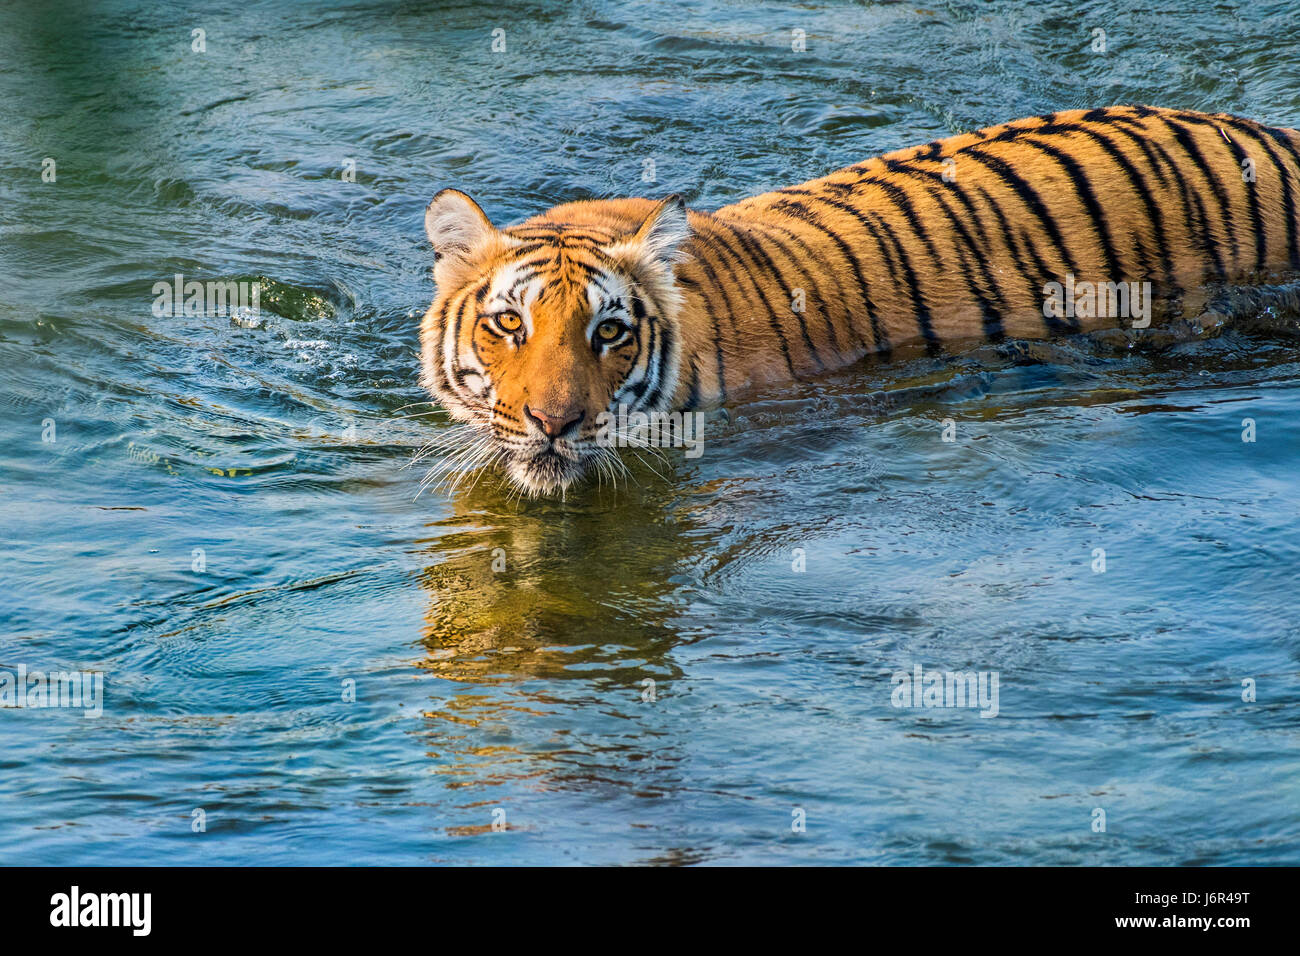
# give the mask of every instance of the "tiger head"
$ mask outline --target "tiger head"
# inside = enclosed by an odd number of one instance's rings
[[[453,417],[468,424],[470,434],[446,451],[447,469],[459,472],[498,464],[521,491],[531,495],[561,492],[599,461],[614,458],[608,443],[599,441],[605,413],[624,405],[627,411],[669,411],[677,387],[682,335],[678,324],[682,301],[673,275],[690,231],[685,204],[676,194],[660,202],[640,199],[572,202],[518,226],[498,230],[473,200],[457,190],[439,191],[427,208],[424,226],[434,248],[436,296],[421,326],[422,383]]]

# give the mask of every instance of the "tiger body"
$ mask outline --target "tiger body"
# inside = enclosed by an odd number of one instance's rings
[[[756,386],[796,380],[874,356],[919,348],[933,354],[1006,339],[1040,338],[1140,322],[1102,310],[1048,304],[1049,288],[1097,288],[1152,289],[1156,323],[1175,315],[1196,316],[1209,284],[1269,281],[1300,272],[1300,134],[1233,117],[1139,107],[1115,107],[1025,119],[874,158],[809,182],[757,196],[709,213],[686,209],[676,196],[660,202],[637,198],[566,203],[510,229],[496,230],[468,196],[445,190],[430,205],[425,224],[440,259],[434,273],[439,292],[421,327],[425,385],[459,418],[492,432],[497,461],[529,492],[562,489],[603,453],[592,445],[597,414],[616,405],[642,411],[690,409],[735,400]]]

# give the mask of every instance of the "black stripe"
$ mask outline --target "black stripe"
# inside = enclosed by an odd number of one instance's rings
[[[676,279],[678,285],[696,291],[699,296],[705,312],[709,317],[713,330],[713,336],[719,393],[719,401],[724,403],[726,398],[725,377],[725,365],[722,346],[720,324],[715,310],[711,308],[707,298],[697,282],[693,279],[683,274],[677,274]]]
[[[977,190],[994,214],[1020,275],[1024,277],[1029,286],[1028,298],[1032,301],[1036,301],[1044,295],[1043,287],[1050,281],[1055,281],[1055,276],[1047,270],[1033,243],[1026,238],[1026,252],[1033,256],[1040,274],[1039,282],[1035,284],[1030,274],[1030,269],[1021,255],[1019,243],[1010,224],[999,205],[982,186],[976,186]],[[1058,318],[1043,314],[1044,324],[1049,335],[1059,335],[1071,330],[1069,324]]]
[[[725,287],[707,260],[697,254],[692,257],[691,264],[699,266],[714,290],[721,298],[726,312],[731,321],[737,340],[739,337],[739,330],[736,320],[734,307]],[[707,291],[701,287],[701,295],[714,319],[713,324],[716,362],[717,364],[719,388],[725,400],[726,391],[724,354],[722,341],[721,324],[716,311],[708,301]],[[679,277],[679,282],[687,277]]]
[[[1224,117],[1218,121],[1259,144],[1265,151],[1278,174],[1283,194],[1287,232],[1287,253],[1288,261],[1292,267],[1300,269],[1300,242],[1297,238],[1297,209],[1295,196],[1285,167],[1267,139],[1260,132],[1285,143],[1285,136],[1278,131],[1261,126],[1257,128],[1249,122],[1235,117]],[[1252,188],[1252,214],[1256,219],[1257,241],[1260,235],[1259,211],[1257,198]],[[1180,115],[1185,121],[1217,125],[1216,121],[1196,116]],[[1257,268],[1264,269],[1266,265],[1262,252],[1257,258]]]
[[[943,142],[939,140],[935,140],[924,146],[918,147],[914,153],[909,159],[914,161],[917,160],[932,160],[939,161],[943,147]]]
[[[1300,167],[1300,148],[1288,134],[1295,131],[1263,126],[1261,125],[1260,130],[1269,135],[1289,152],[1296,163]]]
[[[1119,117],[1115,117],[1110,125],[1110,131],[1123,135],[1141,149],[1145,155],[1152,172],[1163,186],[1168,186],[1168,179],[1162,166],[1150,143],[1145,135],[1140,135],[1128,126],[1119,124]],[[1145,127],[1133,122],[1137,129],[1145,133]]]
[[[681,408],[682,411],[691,411],[697,407],[700,399],[699,386],[699,372],[694,357],[691,357],[689,365],[690,373],[688,391],[687,397]]]
[[[463,301],[471,295],[472,288],[467,287],[458,290],[443,307],[439,315],[441,322],[441,327],[436,330],[437,358],[435,368],[438,385],[443,390],[456,395],[456,391],[448,377],[445,369],[446,357],[445,339],[448,328],[452,320],[452,310],[458,300],[463,308]]]
[[[990,248],[991,244],[982,218],[961,187],[956,181],[948,182],[940,172],[911,166],[901,161],[890,160],[884,163],[891,172],[905,174],[920,178],[933,186],[926,192],[931,198],[940,199],[945,193],[950,192],[957,196],[972,219],[980,243],[986,248]]]
[[[780,190],[779,194],[804,195],[815,201],[824,203],[837,209],[856,219],[866,227],[869,222],[862,212],[852,205],[820,193],[798,187],[793,187],[788,189]],[[904,195],[905,209],[900,206],[904,217],[927,249],[935,262],[939,262],[937,253],[931,240],[917,225],[915,211]],[[861,182],[881,186],[888,186],[890,190],[901,193],[897,186],[872,178],[864,178]]]
[[[1174,276],[1174,268],[1163,216],[1153,197],[1152,189],[1144,176],[1129,160],[1115,143],[1102,133],[1090,128],[1080,127],[1079,132],[1087,136],[1103,148],[1128,177],[1131,185],[1143,203],[1150,221],[1167,284],[1171,293],[1176,293],[1177,288]]]
[[[548,247],[550,243],[541,241],[526,241],[517,246],[513,246],[508,250],[511,255],[517,257],[528,255]]]
[[[1231,212],[1230,202],[1222,183],[1209,166],[1191,134],[1186,128],[1176,124],[1165,115],[1156,116],[1174,135],[1175,139],[1203,174],[1210,186],[1218,205],[1226,235],[1231,243],[1234,269],[1239,252],[1239,243]]]
[[[436,385],[440,391],[453,392],[445,370],[445,338],[448,320],[445,308],[441,315],[441,326],[435,325],[436,338],[435,336],[436,348],[434,366]]]
[[[1169,178],[1165,177],[1165,172],[1152,149],[1147,137],[1147,128],[1139,121],[1127,115],[1127,109],[1122,112],[1107,108],[1100,108],[1084,113],[1084,120],[1093,120],[1105,123],[1111,133],[1118,133],[1124,135],[1147,156],[1147,163],[1162,186],[1169,186]]]
[[[763,239],[780,249],[792,266],[798,277],[807,278],[817,296],[830,338],[830,346],[837,355],[843,355],[827,302],[815,273],[804,267],[801,263],[812,261],[812,255],[808,255],[802,260],[793,254],[787,245],[773,235],[773,230],[784,233],[794,239],[807,253],[808,249],[796,236],[787,230],[769,223],[762,223]],[[842,291],[836,278],[837,292]]]
[[[900,275],[900,265],[895,259],[892,252],[885,247],[875,227],[871,222],[867,221],[866,228],[867,232],[877,244],[880,260],[884,262],[890,278],[895,285],[901,284],[903,280]]]
[[[633,399],[634,409],[650,387],[652,371],[651,365],[654,355],[654,347],[656,339],[656,325],[652,321],[644,325],[647,336],[647,340],[643,348],[639,334],[637,335],[638,351],[632,362],[632,369],[641,368],[642,374],[641,378],[631,386],[625,386]],[[640,367],[640,361],[644,355],[645,359],[645,365]]]
[[[981,275],[987,278],[992,292],[1001,304],[1001,311],[987,300],[982,290],[978,287],[966,252],[954,244],[961,257],[963,274],[968,290],[980,306],[985,337],[992,342],[1002,341],[1005,335],[1000,315],[1012,310],[982,249],[992,249],[978,209],[956,182],[948,183],[941,174],[930,170],[917,169],[896,161],[888,161],[887,166],[894,172],[926,178],[942,185],[932,191],[932,195],[969,251],[975,256]],[[943,190],[950,190],[963,205],[978,234],[978,242],[970,233],[944,197]]]
[[[660,331],[661,342],[658,353],[652,356],[657,362],[657,368],[655,376],[654,388],[645,399],[642,407],[647,410],[655,410],[662,396],[666,378],[667,366],[673,342],[673,333],[670,326],[665,323]],[[652,360],[648,357],[647,364]]]
[[[768,208],[783,213],[808,225],[824,234],[834,242],[850,265],[862,297],[872,332],[874,351],[887,358],[892,351],[892,346],[880,323],[861,264],[853,254],[850,246],[836,233],[822,222],[817,215],[802,202],[792,199],[782,199],[772,203]],[[858,335],[865,348],[866,342]]]
[[[919,240],[923,243],[936,264],[939,258],[935,247],[909,198],[903,190],[895,184],[872,175],[862,177],[851,183],[827,183],[826,186],[840,189],[847,193],[862,185],[876,186],[889,197]],[[857,208],[842,201],[802,187],[791,187],[778,191],[783,194],[804,195],[833,206],[865,223],[862,215]]]
[[[526,268],[521,276],[519,276],[509,289],[505,290],[504,297],[509,298],[513,297],[520,287],[533,281],[538,275],[536,268]]]
[[[1214,240],[1203,205],[1188,183],[1188,177],[1180,174],[1180,167],[1159,142],[1152,142],[1152,148],[1167,166],[1179,186],[1180,195],[1189,226],[1189,238],[1195,238],[1194,233],[1198,233],[1201,248],[1203,253],[1201,282],[1213,266],[1213,275],[1217,276],[1226,275],[1226,267],[1222,259],[1218,245]]]
[[[661,322],[658,316],[665,315],[666,311],[663,303],[654,298],[649,288],[638,287],[633,293],[632,299],[634,312],[640,307],[642,321],[660,330],[662,341],[657,357],[658,363],[655,379],[655,388],[645,403],[647,408],[655,409],[662,398],[667,380],[668,364],[671,357],[675,340],[675,328],[666,321]],[[647,299],[651,304],[655,313],[647,312],[644,304]]]
[[[814,260],[812,255],[806,255],[802,259],[791,251],[789,246],[776,237],[775,232],[784,233],[799,243],[801,248],[807,252],[807,248],[796,235],[770,222],[764,222],[762,229],[763,239],[777,247],[788,260],[800,278],[806,278],[807,284],[812,286],[827,333],[830,339],[829,346],[835,355],[844,358],[844,350],[840,346],[840,337],[835,328],[835,320],[832,316],[829,302],[815,273],[804,264]],[[835,278],[836,292],[843,299],[839,280],[832,271],[832,278]]]
[[[766,307],[770,326],[780,346],[783,358],[792,379],[799,378],[794,366],[788,344],[781,329],[778,317],[752,275],[753,267],[752,263],[747,267],[744,258],[727,242],[716,228],[711,237],[714,248],[724,250],[735,259],[743,274],[754,289],[759,303]],[[740,285],[736,272],[728,267],[728,271],[736,285],[738,293]],[[723,264],[719,257],[719,265]]]
[[[1105,214],[1081,165],[1068,154],[1049,143],[1025,138],[1023,144],[1052,156],[1058,161],[1070,179],[1080,200],[1088,211],[1090,219],[1102,247],[1111,281],[1119,281],[1126,273],[1119,259]]]
[[[1190,195],[1196,211],[1196,217],[1208,235],[1209,232],[1209,221],[1206,209],[1198,192],[1191,191]],[[1223,261],[1217,246],[1211,237],[1209,241],[1213,260],[1217,270],[1216,277],[1228,276],[1227,266]]]
[[[915,315],[920,333],[926,344],[926,350],[929,355],[939,355],[942,351],[942,347],[934,330],[932,316],[929,309],[922,296],[916,275],[894,231],[882,217],[877,217],[878,222],[896,251],[906,278],[915,309]]]
[[[1260,142],[1264,145],[1277,169],[1283,190],[1283,196],[1286,213],[1287,243],[1290,263],[1294,269],[1300,270],[1300,241],[1297,237],[1297,204],[1287,172],[1280,159],[1267,142],[1261,138]],[[1266,127],[1259,127],[1263,133],[1288,146],[1297,158],[1297,165],[1300,166],[1300,153],[1288,144],[1288,140],[1283,131]]]
[[[1065,243],[1057,223],[1045,206],[1037,191],[1014,172],[1005,161],[997,157],[983,153],[979,148],[972,146],[965,149],[963,153],[970,156],[999,176],[1038,219],[1059,253],[1063,263],[1068,271],[1077,275],[1080,271],[1069,249]],[[1051,270],[1046,270],[1049,275],[1054,274]]]
[[[1028,233],[1027,229],[1021,226],[1021,238],[1026,243],[1027,249],[1041,274],[1047,276],[1049,281],[1060,284],[1060,277],[1054,274],[1043,259]],[[1046,323],[1056,331],[1077,332],[1081,330],[1081,324],[1077,315],[1049,316],[1044,312]],[[1039,294],[1046,295],[1045,287]]]
[[[488,283],[485,279],[479,287],[470,294],[468,290],[459,308],[452,319],[451,336],[455,351],[449,356],[452,376],[455,381],[459,384],[464,370],[459,362],[459,349],[461,333],[466,314],[474,312],[473,306],[481,302],[488,288]],[[471,332],[471,347],[480,364],[486,366],[477,350],[477,344]]]
[[[587,279],[587,284],[595,286],[604,297],[608,300],[617,298],[602,280],[605,274],[603,270],[599,273],[590,275]]]
[[[1265,127],[1261,127],[1261,131],[1267,134],[1286,149],[1294,159],[1297,169],[1300,169],[1300,148],[1292,143],[1288,134],[1289,130],[1274,129]]]
[[[757,260],[761,258],[763,264],[780,287],[785,297],[786,308],[789,309],[793,298],[791,290],[773,261],[761,247],[761,239],[747,235],[723,219],[715,216],[713,222],[724,227],[737,237],[746,250]],[[791,311],[799,326],[801,336],[811,356],[822,370],[827,366],[812,341],[805,321],[801,313]]]
[[[863,185],[875,185],[887,194],[902,213],[905,220],[919,239],[925,246],[934,261],[938,264],[939,258],[935,247],[924,227],[924,223],[904,190],[893,183],[871,176],[860,180]]]
[[[536,272],[554,268],[559,253],[554,246],[547,246],[532,252],[511,259],[509,265],[518,267]]]
[[[1256,260],[1256,270],[1262,272],[1265,268],[1266,260],[1266,237],[1264,224],[1258,198],[1258,190],[1251,184],[1247,184],[1242,177],[1242,185],[1247,193],[1255,238]],[[1243,149],[1224,132],[1219,121],[1194,114],[1179,112],[1176,117],[1185,122],[1191,122],[1211,126],[1220,136],[1215,138],[1216,144],[1220,139],[1226,143],[1233,155],[1234,161],[1238,169],[1244,169],[1242,161],[1249,158]]]
[[[898,269],[872,224],[870,218],[851,205],[823,195],[796,187],[779,192],[807,195],[812,201],[820,202],[840,210],[861,223],[866,231],[875,240],[895,282],[899,282]],[[911,270],[909,260],[907,268],[914,306],[922,332],[930,326],[929,311],[921,295],[916,276]],[[922,237],[937,266],[939,260],[932,244],[927,237]],[[907,259],[900,245],[898,249],[900,260]]]
[[[991,268],[979,244],[974,240],[943,197],[935,194],[940,206],[955,228],[965,244],[965,250],[954,242],[954,247],[960,255],[962,273],[969,292],[975,299],[980,308],[983,331],[986,340],[994,343],[1001,342],[1005,337],[1001,315],[1011,310],[997,282],[995,270]],[[975,256],[981,274],[989,283],[993,294],[1001,304],[1001,310],[987,299],[983,290],[979,287],[966,250]]]

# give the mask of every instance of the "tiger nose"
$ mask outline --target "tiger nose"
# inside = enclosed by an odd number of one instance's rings
[[[586,411],[574,409],[569,409],[559,414],[552,414],[531,408],[525,404],[524,411],[526,416],[551,439],[558,438],[582,420]]]

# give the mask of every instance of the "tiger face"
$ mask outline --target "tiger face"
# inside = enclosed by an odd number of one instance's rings
[[[469,425],[468,434],[445,452],[445,469],[463,474],[483,466],[499,466],[522,492],[533,495],[563,491],[596,464],[616,462],[613,450],[599,441],[604,413],[625,406],[628,411],[658,411],[670,408],[678,381],[681,300],[672,270],[691,231],[682,197],[672,196],[657,204],[647,200],[570,204],[516,227],[499,231],[471,198],[455,190],[442,190],[427,207],[425,225],[436,256],[436,297],[421,326],[423,384],[454,418]]]

